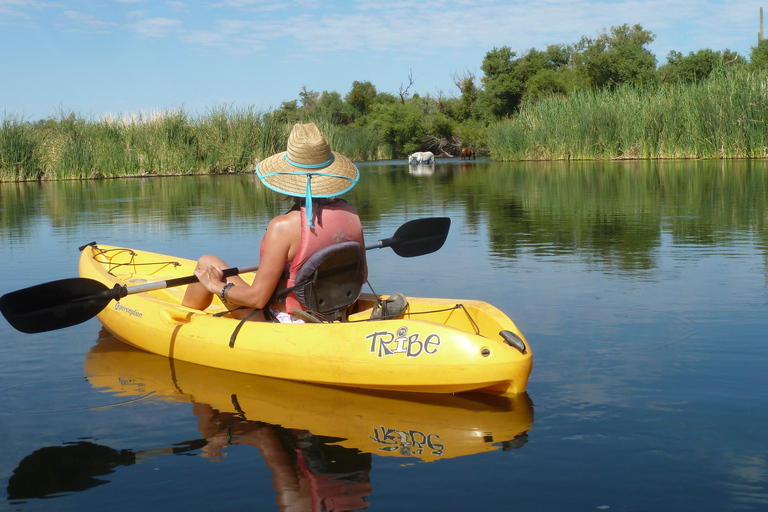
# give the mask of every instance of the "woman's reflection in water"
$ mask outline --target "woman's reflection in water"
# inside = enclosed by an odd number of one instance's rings
[[[365,509],[371,504],[364,499],[372,493],[370,482],[371,455],[330,443],[337,442],[335,438],[316,436],[307,431],[290,429],[258,422],[244,420],[241,415],[219,412],[207,404],[193,403],[193,411],[198,420],[198,430],[207,443],[201,450],[202,456],[217,461],[226,455],[225,448],[230,445],[249,445],[259,450],[272,474],[273,485],[277,493],[277,503],[282,511],[337,511],[341,512]]]

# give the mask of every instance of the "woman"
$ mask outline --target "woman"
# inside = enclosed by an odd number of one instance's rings
[[[220,257],[206,255],[199,258],[195,274],[200,281],[187,287],[182,305],[202,310],[210,305],[215,294],[237,318],[247,318],[254,309],[259,310],[269,306],[269,316],[258,310],[251,318],[263,320],[270,317],[284,323],[302,322],[291,314],[294,308],[303,309],[292,292],[287,295],[284,302],[269,302],[276,289],[292,286],[300,268],[315,251],[335,243],[353,240],[365,246],[359,217],[353,207],[344,201],[328,199],[350,190],[359,178],[359,171],[349,159],[331,150],[327,140],[313,123],[295,125],[289,137],[287,151],[271,156],[258,164],[256,173],[262,183],[273,190],[294,197],[295,205],[290,211],[271,220],[262,241],[259,269],[251,286],[238,276],[223,278],[222,269],[228,267]]]

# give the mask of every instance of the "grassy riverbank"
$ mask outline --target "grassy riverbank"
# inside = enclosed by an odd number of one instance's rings
[[[77,118],[73,115],[32,123],[13,118],[3,119],[0,131],[0,181],[86,179],[125,176],[198,174],[203,173],[245,172],[253,169],[258,161],[285,148],[289,131],[287,124],[274,122],[272,116],[250,109],[238,110],[221,108],[194,119],[180,109],[156,114],[94,120]],[[369,130],[357,130],[328,124],[321,127],[334,148],[358,160],[370,160],[378,157],[378,138]]]
[[[768,155],[768,81],[765,72],[752,72],[744,68],[729,72],[721,72],[701,83],[644,87],[623,87],[613,90],[575,92],[564,98],[555,97],[525,106],[515,117],[490,128],[487,142],[491,157],[498,160],[633,159],[678,158],[764,158]]]

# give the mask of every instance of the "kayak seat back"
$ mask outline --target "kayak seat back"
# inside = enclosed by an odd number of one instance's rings
[[[346,320],[348,308],[356,302],[360,295],[365,279],[365,249],[357,242],[349,241],[330,245],[316,252],[307,260],[298,273],[294,290],[297,300],[309,312],[317,314],[326,321]]]

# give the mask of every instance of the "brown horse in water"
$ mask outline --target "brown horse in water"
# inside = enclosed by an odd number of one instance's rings
[[[475,159],[475,151],[473,148],[469,147],[465,147],[461,149],[460,154],[460,158],[461,160],[470,159]]]

